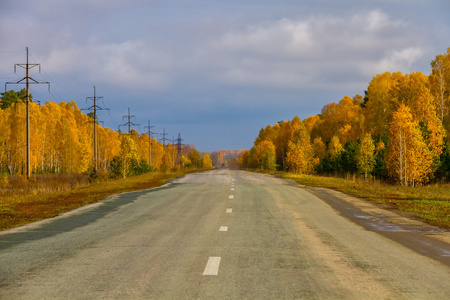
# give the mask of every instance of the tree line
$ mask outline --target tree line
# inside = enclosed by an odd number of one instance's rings
[[[437,55],[431,63],[432,72],[428,75],[418,72],[407,74],[386,72],[373,77],[363,96],[344,97],[338,103],[332,102],[323,107],[320,114],[302,120],[297,116],[290,121],[281,121],[271,126],[261,129],[253,147],[241,155],[239,162],[241,168],[255,168],[267,170],[286,170],[291,172],[309,174],[313,173],[326,174],[347,173],[360,174],[366,178],[370,177],[397,182],[405,186],[412,186],[424,184],[436,178],[449,178],[450,174],[450,104],[450,47],[446,53]]]
[[[146,133],[140,134],[133,129],[128,133],[117,132],[107,127],[97,125],[97,159],[94,158],[94,124],[95,120],[82,112],[74,101],[57,103],[53,102],[47,102],[41,106],[31,100],[29,104],[30,118],[30,161],[32,173],[36,174],[55,173],[84,173],[89,172],[109,174],[114,177],[126,177],[156,170],[166,172],[173,169],[178,170],[182,168],[212,168],[212,161],[208,154],[202,155],[191,145],[184,146],[179,154],[177,145],[169,144],[165,146],[155,138],[150,138]],[[22,175],[26,173],[26,93],[24,89],[19,92],[11,91],[1,93],[0,110],[0,174],[17,174]]]

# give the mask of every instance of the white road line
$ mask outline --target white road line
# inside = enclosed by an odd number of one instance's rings
[[[209,257],[207,264],[204,270],[203,275],[218,275],[219,265],[220,265],[221,257]]]
[[[227,208],[226,211],[226,213],[232,213],[232,208]]]
[[[229,199],[234,199],[234,195],[229,195]]]
[[[231,191],[234,191],[235,189],[236,188],[231,188]]]
[[[228,231],[228,226],[221,226],[219,230],[219,231],[223,231],[224,232]]]

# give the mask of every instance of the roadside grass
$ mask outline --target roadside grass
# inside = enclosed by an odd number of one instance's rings
[[[288,173],[283,173],[283,178],[291,179],[306,186],[330,188],[351,195],[367,199],[387,209],[396,210],[408,217],[422,220],[429,224],[443,228],[450,229],[450,184],[437,184],[418,187],[405,187],[392,185],[378,181],[367,181],[360,179],[349,180],[332,177],[326,177],[314,175],[304,175]]]
[[[174,173],[149,173],[124,179],[113,180],[109,179],[98,179],[93,183],[89,183],[89,176],[77,174],[59,174],[39,175],[33,178],[29,181],[18,176],[10,178],[8,185],[4,184],[0,189],[0,230],[7,229],[47,218],[51,218],[84,205],[94,203],[104,199],[108,196],[114,194],[151,188],[163,185],[167,180],[175,178],[184,174],[186,172],[178,172]]]

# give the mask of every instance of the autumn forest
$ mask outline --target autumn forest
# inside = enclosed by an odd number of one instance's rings
[[[450,177],[450,88],[450,47],[446,53],[437,55],[431,63],[432,72],[428,75],[418,72],[407,74],[386,72],[373,77],[364,95],[346,96],[337,103],[333,102],[324,106],[320,114],[301,120],[296,116],[290,121],[282,121],[261,129],[250,150],[241,151],[239,161],[232,159],[229,166],[236,168],[286,171],[304,174],[357,174],[366,179],[377,179],[407,186],[422,185],[433,180],[444,180]],[[61,173],[77,174],[82,173],[106,174],[111,177],[122,178],[155,170],[164,172],[186,168],[207,168],[226,166],[225,151],[201,154],[192,146],[178,147],[172,143],[166,144],[144,133],[140,134],[134,130],[124,133],[97,125],[92,117],[83,113],[74,101],[57,103],[49,101],[43,105],[30,101],[30,164],[32,174]],[[26,94],[24,90],[1,93],[0,126],[0,171],[4,176],[26,174]],[[97,158],[94,157],[94,125],[97,132]]]
[[[174,169],[178,170],[183,167],[213,168],[211,157],[207,153],[202,156],[194,147],[188,145],[179,149],[172,143],[165,144],[146,134],[139,134],[134,129],[126,133],[118,132],[95,124],[94,119],[83,113],[74,101],[67,103],[48,102],[41,106],[31,100],[29,106],[30,114],[30,166],[33,174],[58,173],[69,173],[73,174],[94,172],[123,178],[148,172],[155,169],[164,172]],[[9,91],[2,94],[2,108],[0,112],[0,127],[2,131],[0,138],[0,170],[2,174],[21,175],[26,174],[26,104],[24,100],[24,89],[20,92]],[[97,131],[97,159],[94,158],[94,125]]]
[[[418,72],[407,74],[388,72],[374,76],[363,96],[344,97],[337,103],[333,102],[325,105],[319,115],[311,116],[303,120],[296,116],[290,121],[281,121],[271,126],[261,129],[250,151],[245,151],[240,158],[240,167],[268,170],[285,170],[296,173],[309,174],[358,174],[366,179],[373,178],[407,186],[422,185],[433,180],[449,179],[450,173],[450,47],[446,53],[437,55],[431,63],[432,72],[428,75]]]

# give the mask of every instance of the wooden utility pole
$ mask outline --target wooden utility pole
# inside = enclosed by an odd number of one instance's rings
[[[16,67],[18,66],[26,70],[26,75],[27,76],[16,82],[5,82],[5,93],[8,84],[23,84],[23,81],[25,81],[26,87],[26,135],[27,143],[26,141],[27,153],[27,179],[29,179],[31,174],[30,157],[30,136],[29,113],[29,84],[48,84],[49,90],[50,90],[50,82],[39,82],[29,76],[29,70],[34,67],[39,66],[39,72],[40,70],[40,64],[30,64],[29,61],[28,47],[26,47],[26,64],[15,64],[14,70],[16,74]]]

